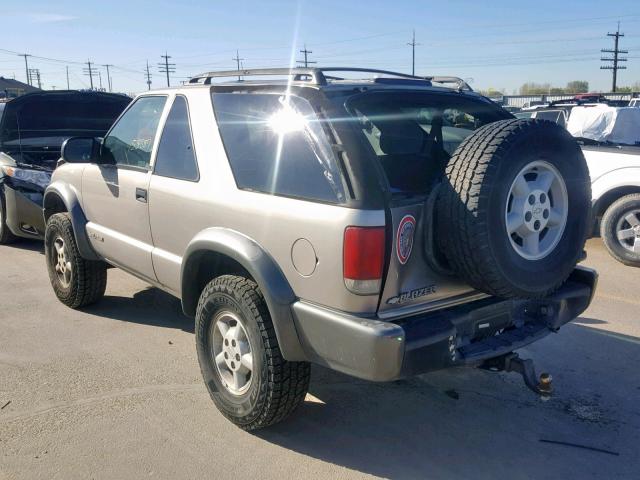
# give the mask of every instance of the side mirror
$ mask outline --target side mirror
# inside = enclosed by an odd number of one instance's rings
[[[66,163],[94,163],[98,161],[100,152],[101,143],[101,139],[90,137],[73,137],[64,141],[61,150],[61,160]]]

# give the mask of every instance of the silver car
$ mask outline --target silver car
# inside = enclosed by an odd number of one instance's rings
[[[203,377],[215,404],[226,417],[247,431],[267,426],[286,418],[303,400],[309,385],[310,361],[366,380],[386,381],[438,369],[465,365],[519,371],[533,391],[549,394],[549,377],[536,378],[531,361],[518,358],[514,350],[541,338],[576,317],[589,305],[596,283],[596,273],[578,266],[589,227],[589,181],[581,151],[567,132],[551,122],[519,120],[454,77],[417,77],[379,70],[347,69],[352,79],[337,76],[338,68],[212,72],[198,76],[182,87],[145,93],[136,98],[103,139],[72,138],[64,145],[62,159],[44,196],[46,262],[54,291],[62,302],[75,309],[99,300],[105,292],[108,266],[116,266],[181,299],[184,312],[196,318],[196,345]]]

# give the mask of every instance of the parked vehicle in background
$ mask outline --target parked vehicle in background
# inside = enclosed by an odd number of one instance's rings
[[[0,244],[12,242],[16,237],[43,238],[45,228],[42,212],[43,195],[60,155],[61,145],[69,137],[83,135],[94,137],[104,135],[114,121],[126,107],[131,99],[123,95],[98,92],[60,91],[43,91],[24,95],[6,103],[0,113]]]
[[[604,105],[594,107],[577,107],[572,111],[567,128],[571,134],[580,139],[583,152],[589,168],[592,184],[594,231],[599,233],[611,255],[619,261],[630,266],[640,266],[640,108],[617,108]]]
[[[515,114],[521,111],[521,108],[519,107],[507,105],[502,105],[502,108],[506,110],[506,111],[510,113]]]
[[[548,106],[548,102],[533,100],[524,103],[521,109],[522,112],[534,110],[541,108],[544,108]]]
[[[515,113],[516,118],[525,119],[535,119],[552,121],[565,128],[567,122],[568,116],[566,109],[556,108],[545,108]]]
[[[549,121],[518,121],[494,103],[471,90],[463,80],[451,77],[419,77],[376,70],[342,68],[242,70],[243,81],[235,81],[238,71],[204,73],[182,87],[145,93],[136,98],[103,139],[71,138],[63,147],[63,160],[45,193],[45,257],[53,290],[63,303],[75,309],[99,300],[105,292],[107,264],[114,265],[180,298],[185,314],[196,317],[196,345],[202,374],[213,401],[226,417],[248,431],[280,422],[302,402],[309,386],[310,361],[368,380],[387,381],[428,371],[466,365],[522,372],[527,385],[539,394],[549,393],[549,377],[536,377],[531,361],[520,359],[512,352],[557,330],[587,308],[595,290],[596,272],[577,266],[590,228],[588,171],[578,144],[566,131]],[[335,76],[340,71],[366,78],[349,80]],[[279,75],[287,80],[248,80]],[[221,76],[235,79],[215,84]]]
[[[634,108],[640,107],[640,98],[634,98],[629,101],[629,107],[636,107]]]

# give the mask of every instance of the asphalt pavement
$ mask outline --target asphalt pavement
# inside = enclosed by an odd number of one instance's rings
[[[82,311],[69,310],[57,301],[49,285],[40,243],[24,242],[0,247],[0,479],[134,479],[141,478],[290,479],[364,478],[369,477],[451,479],[640,479],[640,270],[623,266],[610,258],[598,238],[588,242],[588,264],[601,272],[597,296],[589,311],[559,332],[520,352],[522,357],[534,359],[538,370],[553,374],[555,395],[546,403],[525,388],[519,375],[468,369],[449,370],[386,384],[367,383],[314,366],[310,391],[303,406],[287,421],[268,430],[252,434],[237,429],[218,413],[208,396],[197,365],[192,320],[181,315],[179,301],[116,269],[110,270],[106,297],[98,304]]]

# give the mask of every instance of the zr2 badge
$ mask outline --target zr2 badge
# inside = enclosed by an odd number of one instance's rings
[[[405,215],[401,220],[399,224],[396,236],[396,251],[399,262],[404,265],[409,260],[412,250],[416,225],[416,219],[411,215]]]

